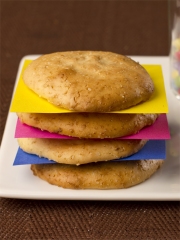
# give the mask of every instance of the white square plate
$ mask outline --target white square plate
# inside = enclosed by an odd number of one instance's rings
[[[161,64],[165,81],[165,84],[169,107],[168,120],[172,136],[171,140],[167,140],[167,158],[161,169],[157,172],[148,180],[141,184],[127,189],[113,190],[73,190],[60,188],[49,184],[33,176],[29,165],[17,166],[13,166],[13,162],[18,148],[17,142],[14,138],[14,134],[17,117],[15,113],[9,113],[8,116],[3,138],[0,151],[0,197],[14,198],[31,199],[68,200],[151,200],[180,200],[180,131],[180,104],[170,90],[170,80],[169,57],[142,57],[132,56],[133,59],[141,64]],[[24,59],[34,59],[38,57],[38,55],[30,55],[24,57],[21,61],[18,72],[16,82],[17,82]]]

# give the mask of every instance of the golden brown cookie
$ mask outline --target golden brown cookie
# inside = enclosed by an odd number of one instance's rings
[[[116,159],[128,156],[133,154],[139,151],[145,144],[148,140],[127,140],[111,139],[107,140],[103,139],[104,140],[82,139],[75,139],[71,140],[67,139],[66,140],[62,139],[44,139],[36,138],[19,138],[18,142],[21,149],[28,153],[33,154],[53,160],[59,163],[81,165],[79,164],[84,164],[92,162],[104,161]]]
[[[103,113],[63,113],[57,114],[35,113],[17,113],[21,122],[34,127],[54,133],[81,138],[113,138],[125,136],[137,133],[141,129],[154,123],[158,116],[157,114],[125,114]]]
[[[149,99],[153,93],[154,87],[153,81],[145,69],[141,65],[127,57],[122,55],[110,52],[94,51],[70,51],[68,52],[60,52],[44,55],[33,61],[24,72],[23,77],[25,84],[38,95],[46,99],[53,104],[73,111],[84,112],[107,112],[126,109],[145,101]]]
[[[142,182],[149,178],[153,174],[158,170],[163,163],[163,160],[136,160],[138,161],[133,161],[111,162],[113,161],[106,162],[92,163],[78,166],[63,164],[47,164],[31,165],[31,169],[35,175],[51,184],[56,185],[60,187],[74,189],[114,189],[127,188],[133,186]]]

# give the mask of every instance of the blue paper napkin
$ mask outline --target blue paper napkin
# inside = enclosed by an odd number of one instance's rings
[[[165,159],[166,157],[166,151],[165,144],[165,140],[149,140],[143,148],[138,152],[130,156],[125,158],[117,159],[115,161],[131,160],[150,159]],[[36,155],[32,154],[29,154],[25,152],[19,148],[16,155],[13,165],[35,164],[41,164],[56,163],[56,162],[48,160],[47,158],[41,157],[41,158]]]

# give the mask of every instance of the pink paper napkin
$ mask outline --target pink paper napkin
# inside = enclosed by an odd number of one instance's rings
[[[161,114],[154,124],[143,129],[136,134],[124,137],[121,137],[121,139],[170,139],[170,135],[166,114]],[[19,119],[18,119],[15,132],[15,138],[50,138],[69,139],[73,139],[73,137],[71,137],[54,133],[46,132],[48,131],[43,131],[37,128],[32,127],[25,124],[22,124]]]

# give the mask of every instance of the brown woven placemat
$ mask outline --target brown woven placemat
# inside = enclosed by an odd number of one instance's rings
[[[179,213],[180,207],[178,202],[123,202],[69,201],[35,201],[23,200],[1,199],[1,239],[70,239],[82,239],[105,240],[113,240],[120,239],[124,240],[145,239],[152,240],[150,239],[161,240],[167,239],[170,240],[179,240],[180,223],[179,220],[180,216]]]
[[[0,103],[0,139],[2,137],[19,62],[24,55],[33,54],[43,54],[57,51],[76,50],[99,50],[112,51],[128,55],[168,55],[170,41],[168,28],[169,24],[168,11],[168,0],[152,1],[38,1],[11,1],[1,1],[1,58],[0,62],[1,66],[0,76],[1,80]],[[179,223],[180,217],[179,213],[180,207],[178,202],[144,202],[68,201],[45,201],[6,199],[1,197],[0,202],[0,239],[98,239],[128,239],[161,239],[179,239]]]

